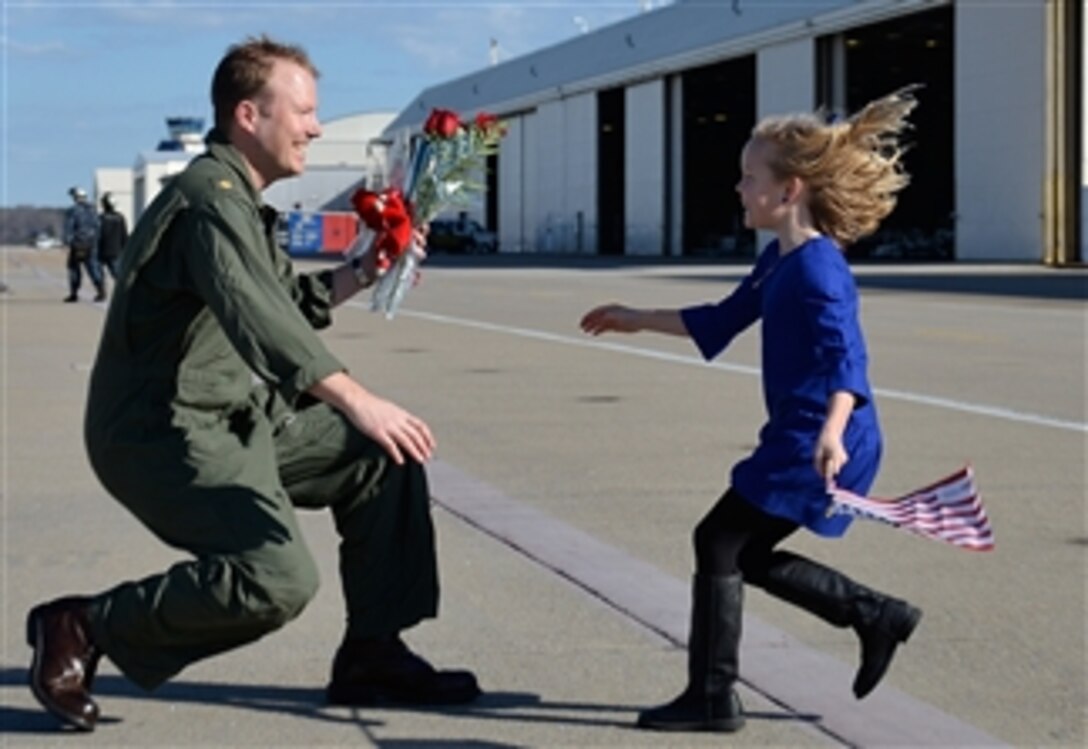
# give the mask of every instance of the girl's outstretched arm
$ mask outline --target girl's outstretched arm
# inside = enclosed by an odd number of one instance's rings
[[[595,308],[585,314],[580,323],[582,331],[595,336],[607,332],[633,333],[644,331],[650,331],[677,336],[687,337],[689,333],[683,321],[679,310],[656,310],[631,308],[616,304],[607,304]]]

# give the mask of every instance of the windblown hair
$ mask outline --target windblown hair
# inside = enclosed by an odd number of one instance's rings
[[[265,35],[257,37],[249,37],[242,42],[231,46],[216,68],[212,81],[211,96],[216,127],[226,132],[233,118],[235,109],[239,102],[256,97],[268,82],[274,62],[278,60],[286,60],[295,63],[308,71],[316,79],[320,74],[302,47],[277,42]]]
[[[874,232],[895,207],[898,193],[909,183],[909,176],[903,169],[900,136],[909,126],[906,118],[918,103],[911,93],[917,87],[907,87],[870,103],[848,119],[828,123],[820,114],[794,114],[763,119],[752,131],[752,140],[769,144],[768,165],[777,179],[800,178],[807,186],[810,212],[817,229],[834,240],[843,248]]]

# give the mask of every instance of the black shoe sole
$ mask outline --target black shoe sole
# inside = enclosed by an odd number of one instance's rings
[[[326,688],[326,702],[331,705],[348,706],[408,705],[419,706],[447,706],[469,704],[479,698],[483,692],[477,688],[442,694],[422,693],[373,685],[361,685],[357,684],[339,685],[332,683]]]
[[[731,690],[728,707],[719,705],[722,709],[712,711],[682,703],[689,702],[682,697],[666,705],[640,712],[635,725],[643,729],[671,732],[711,732],[730,733],[737,732],[745,726],[746,720],[743,709],[743,704],[735,690]],[[706,718],[708,712],[719,714],[717,718]]]
[[[733,733],[742,729],[747,721],[742,717],[726,720],[689,722],[656,722],[640,718],[636,723],[637,728],[666,732],[710,732]]]
[[[919,623],[922,617],[923,613],[921,609],[914,607],[909,607],[908,616],[900,630],[900,642],[905,643]]]
[[[44,649],[44,631],[40,616],[42,606],[37,606],[29,612],[26,624],[26,635],[27,643],[33,650],[33,656],[31,666],[28,672],[28,681],[32,694],[47,711],[62,722],[85,732],[92,732],[96,724],[96,720],[89,720],[81,716],[67,712],[54,703],[40,685],[41,654]]]

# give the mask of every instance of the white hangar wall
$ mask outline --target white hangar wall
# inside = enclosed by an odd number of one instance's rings
[[[1045,2],[1030,1],[1017,3],[956,2],[955,9],[956,49],[955,84],[956,96],[955,141],[957,260],[1040,260],[1044,182],[1046,89],[1044,52],[1045,36]]]
[[[546,102],[533,111],[506,118],[507,134],[500,144],[497,232],[503,252],[596,252],[597,199],[596,95],[589,93]]]
[[[625,191],[625,249],[627,255],[662,255],[665,250],[665,202],[668,191],[666,170],[665,109],[665,96],[664,81],[660,78],[628,86],[625,92],[625,185],[616,187]]]
[[[501,142],[498,160],[498,183],[500,187],[498,198],[497,234],[500,247],[503,252],[526,252],[524,210],[524,150],[523,145],[524,117],[511,117],[506,120],[507,133]]]
[[[594,252],[597,245],[597,195],[598,185],[596,124],[597,120],[597,100],[595,94],[587,93],[569,97],[564,100],[566,147],[562,153],[564,166],[563,188],[565,215],[571,218],[563,223],[565,244],[576,252]]]

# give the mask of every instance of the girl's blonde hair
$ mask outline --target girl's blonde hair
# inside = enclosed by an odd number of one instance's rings
[[[905,119],[918,103],[911,93],[917,87],[908,87],[872,102],[846,120],[828,123],[818,114],[797,114],[765,118],[752,130],[752,139],[770,145],[767,164],[777,179],[797,177],[805,183],[809,195],[808,205],[817,229],[844,247],[872,233],[896,205],[896,193],[909,184],[909,175],[904,171],[899,136],[909,125]]]

